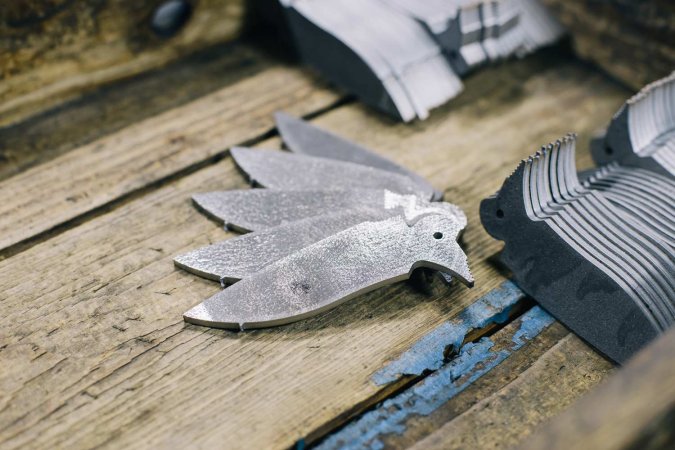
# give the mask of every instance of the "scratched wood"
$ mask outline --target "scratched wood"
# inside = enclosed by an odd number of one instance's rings
[[[161,70],[155,70],[133,78],[100,88],[62,106],[42,111],[35,116],[16,124],[0,128],[0,181],[55,158],[67,152],[134,123],[187,103],[197,98],[234,84],[258,73],[279,61],[264,55],[265,41],[249,45],[231,45],[224,49],[219,47],[200,51],[174,62]],[[197,73],[199,82],[194,82]]]
[[[274,65],[251,76],[240,79],[192,102],[137,122],[118,131],[104,136],[6,180],[0,183],[0,189],[8,200],[0,206],[0,216],[4,216],[0,228],[0,249],[7,248],[60,225],[115,200],[223,154],[229,146],[260,136],[273,127],[273,113],[280,108],[301,116],[328,106],[337,100],[336,94],[328,90],[313,77],[291,66]]]
[[[646,0],[638,2],[630,0],[542,0],[569,31],[576,51],[581,57],[596,64],[607,72],[635,90],[641,89],[644,85],[670,74],[675,64],[675,3],[669,0]]]
[[[579,132],[582,143],[608,119],[629,93],[561,53],[553,53],[485,70],[468,80],[465,93],[421,124],[399,125],[354,103],[332,108],[314,121],[364,144],[427,177],[468,213],[469,225],[464,241],[478,285],[472,291],[457,285],[449,290],[439,286],[426,295],[403,283],[365,295],[322,316],[281,328],[239,334],[183,324],[181,312],[217,291],[219,286],[173,268],[172,256],[230,235],[193,209],[188,197],[193,192],[244,187],[244,180],[229,158],[215,160],[229,144],[258,141],[269,128],[271,110],[284,107],[297,114],[323,108],[337,98],[298,70],[280,66],[116,132],[9,179],[1,185],[11,203],[25,189],[33,192],[18,203],[31,212],[10,208],[2,212],[2,229],[13,236],[6,244],[30,240],[0,263],[0,416],[0,442],[3,448],[44,447],[215,447],[226,442],[233,447],[283,448],[306,436],[327,432],[383,391],[369,377],[430,330],[503,281],[499,268],[489,260],[501,247],[481,229],[477,215],[478,200],[494,192],[519,159],[570,130]],[[579,162],[586,166],[591,163],[583,144]],[[261,147],[278,147],[278,139],[259,142]],[[43,233],[60,223],[65,224],[54,234]],[[571,344],[572,353],[588,348]],[[578,392],[588,387],[578,378]]]
[[[244,0],[202,0],[193,3],[192,13],[183,27],[173,36],[163,37],[156,34],[150,26],[153,12],[164,0],[143,0],[131,2],[110,2],[99,0],[76,1],[54,0],[48,2],[31,0],[14,0],[0,4],[0,97],[0,126],[10,124],[103,84],[152,69],[201,48],[230,40],[238,36],[243,24]]]
[[[411,417],[405,424],[405,429],[404,433],[386,435],[381,439],[387,448],[398,449],[408,448],[420,441],[435,433],[447,423],[460,417],[478,402],[495,394],[518,378],[549,350],[569,333],[560,323],[554,323],[522,348],[516,351],[505,360],[473,383],[460,393],[428,415]],[[504,333],[500,331],[496,336],[498,340],[498,335]]]
[[[619,371],[598,389],[589,394],[560,416],[549,422],[524,443],[523,450],[545,448],[552,449],[644,449],[673,448],[675,444],[675,430],[673,426],[675,414],[675,330],[671,330],[634,357],[623,370]]]
[[[468,410],[458,417],[448,422],[428,437],[415,444],[414,449],[484,448],[509,448],[517,444],[532,433],[536,426],[563,410],[583,394],[596,385],[612,371],[612,364],[607,361],[585,345],[574,335],[568,334],[534,362],[532,366],[519,375],[516,379],[497,392],[482,399]],[[593,448],[605,448],[600,445]]]

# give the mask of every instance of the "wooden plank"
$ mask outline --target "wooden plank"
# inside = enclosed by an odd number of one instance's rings
[[[483,399],[467,411],[412,447],[414,449],[485,448],[509,448],[516,445],[532,432],[537,425],[563,410],[579,397],[601,381],[612,369],[613,365],[583,344],[576,336],[569,334],[561,340],[541,357],[529,368],[497,393]],[[544,441],[545,445],[532,448],[548,448],[548,442]]]
[[[132,124],[184,104],[261,72],[264,68],[269,68],[274,62],[255,46],[247,44],[234,44],[201,51],[173,63],[163,68],[107,85],[65,105],[43,111],[28,120],[6,127],[0,127],[0,180],[57,157],[73,149]]]
[[[457,354],[439,367],[430,367],[427,376],[379,404],[340,430],[328,436],[317,446],[317,450],[349,448],[408,448],[403,441],[419,434],[421,426],[415,426],[415,421],[427,428],[434,425],[434,419],[446,411],[449,404],[485,377],[490,377],[493,371],[500,371],[502,365],[509,365],[508,361],[543,335],[549,337],[549,327],[555,323],[554,319],[536,305],[491,335],[480,337],[456,347]],[[429,341],[447,346],[448,342],[441,335],[456,326],[457,321],[453,320],[432,331],[423,338],[424,346],[415,345],[409,352],[407,358],[426,353]],[[495,292],[498,299],[505,290],[500,288],[474,303],[461,314],[466,319],[481,313],[482,305]]]
[[[294,68],[283,66],[275,66],[184,105],[135,123],[121,130],[94,141],[0,183],[0,189],[8,200],[0,206],[0,249],[7,248],[58,226],[113,201],[202,163],[210,158],[222,156],[228,147],[264,133],[273,127],[273,112],[281,108],[299,116],[327,107],[337,100],[337,94],[325,88],[312,77]]]
[[[523,444],[522,449],[537,449],[541,448],[560,449],[662,449],[672,448],[675,444],[675,430],[673,426],[675,415],[675,330],[671,330],[638,354],[622,369],[596,390],[576,403],[564,413],[552,420]]]
[[[358,105],[346,105],[319,117],[317,123],[356,139],[427,176],[467,211],[470,223],[464,239],[478,286],[471,291],[458,286],[424,295],[403,284],[373,292],[317,318],[281,328],[239,334],[183,324],[181,313],[220,288],[216,285],[173,268],[171,256],[229,235],[195,211],[188,198],[192,192],[240,187],[245,184],[229,158],[158,188],[0,262],[0,290],[6,297],[0,304],[0,440],[5,448],[32,447],[151,446],[217,446],[281,448],[323,427],[380,391],[369,377],[424,334],[500,283],[503,278],[487,260],[500,246],[481,229],[477,216],[478,200],[496,190],[517,161],[540,144],[574,128],[581,133],[582,141],[610,117],[627,93],[577,63],[541,56],[501,66],[470,79],[464,96],[436,113],[428,122],[407,126],[393,125]],[[164,140],[172,136],[170,127],[156,133]],[[212,127],[226,119],[212,114]],[[168,116],[173,126],[186,123]],[[120,141],[132,138],[125,133],[116,135]]]
[[[437,431],[447,423],[460,416],[483,399],[495,394],[519,377],[537,361],[544,354],[569,333],[560,323],[555,323],[545,330],[524,347],[514,352],[502,362],[480,378],[476,380],[464,390],[453,397],[447,402],[429,414],[410,417],[405,423],[405,430],[401,433],[393,433],[380,437],[387,449],[399,449],[408,448]],[[500,339],[503,329],[491,337],[492,341]]]
[[[675,19],[675,4],[669,0],[649,0],[638,2],[630,0],[607,0],[600,2],[596,0],[543,0],[570,31],[575,49],[581,57],[596,64],[607,72],[635,90],[639,90],[646,84],[666,76],[672,71],[675,64]]]
[[[244,18],[244,2],[240,0],[202,0],[193,3],[192,13],[186,24],[173,37],[158,36],[151,28],[151,18],[154,10],[164,2],[157,0],[146,0],[130,2],[103,2],[99,0],[37,2],[29,0],[16,0],[11,2],[2,2],[0,8],[0,71],[3,75],[0,81],[0,126],[9,124],[106,83],[134,75],[165,64],[170,61],[204,47],[230,40],[239,35]]]

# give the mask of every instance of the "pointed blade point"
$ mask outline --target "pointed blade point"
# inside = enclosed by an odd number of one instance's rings
[[[198,325],[209,325],[213,320],[213,319],[208,311],[205,307],[203,303],[200,303],[183,314],[183,317],[186,322]]]

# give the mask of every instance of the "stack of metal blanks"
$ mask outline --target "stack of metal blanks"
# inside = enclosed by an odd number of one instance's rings
[[[234,147],[230,152],[236,163],[254,184],[266,188],[201,193],[193,196],[195,206],[228,228],[248,234],[207,246],[174,258],[176,265],[197,275],[231,285],[184,314],[186,321],[202,325],[243,330],[284,324],[314,315],[349,299],[387,284],[407,279],[418,268],[440,274],[447,283],[454,277],[468,285],[473,283],[465,255],[456,241],[466,225],[466,217],[458,206],[438,201],[442,196],[423,178],[368,150],[285,114],[277,114],[277,125],[286,145],[294,153]]]
[[[644,169],[624,167],[615,163],[578,177],[575,166],[575,137],[570,135],[544,148],[520,164],[514,173],[507,178],[499,192],[481,203],[481,220],[488,233],[506,244],[501,258],[509,268],[520,286],[567,326],[615,361],[622,362],[675,322],[675,180]]]
[[[304,62],[318,70],[333,82],[354,93],[364,102],[402,120],[425,119],[431,110],[456,96],[462,89],[461,76],[481,65],[516,55],[521,56],[558,39],[562,34],[562,28],[536,0],[281,0],[298,50]]]
[[[593,159],[600,165],[616,162],[622,165],[647,169],[675,179],[675,71],[667,77],[648,85],[625,103],[612,120],[604,136],[594,141],[592,147]]]

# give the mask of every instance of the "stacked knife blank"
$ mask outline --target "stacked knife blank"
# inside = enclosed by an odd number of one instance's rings
[[[466,258],[456,240],[466,225],[466,216],[456,205],[438,201],[442,197],[426,180],[394,163],[353,143],[287,115],[277,114],[277,126],[285,143],[294,153],[233,147],[231,154],[238,167],[247,174],[253,184],[265,188],[202,193],[193,195],[194,204],[201,210],[227,227],[247,234],[198,249],[175,258],[176,265],[197,275],[219,281],[225,289],[185,313],[185,321],[201,325],[238,329],[266,327],[292,322],[318,313],[353,297],[384,285],[409,278],[415,269],[438,272],[447,283],[454,277],[470,286],[473,282]]]
[[[669,168],[675,133],[675,93],[672,76],[651,85],[626,103],[612,121],[601,147],[603,159],[612,156],[618,159],[597,169],[577,174],[575,166],[575,137],[571,135],[545,147],[519,165],[515,172],[507,178],[499,192],[481,203],[481,220],[488,233],[505,243],[502,260],[512,271],[519,285],[567,326],[615,361],[622,362],[675,323],[675,178]]]
[[[675,71],[669,76],[648,85],[625,103],[612,120],[604,136],[593,143],[593,158],[598,165],[607,164],[614,161],[626,166],[638,167],[650,170],[666,176],[675,177]]]
[[[356,94],[364,102],[402,120],[425,119],[431,110],[456,96],[462,90],[461,76],[482,65],[516,55],[521,56],[558,39],[564,30],[537,0],[281,0],[300,56],[309,65],[317,69],[333,82]]]

